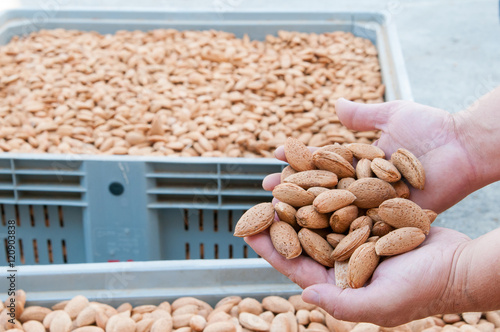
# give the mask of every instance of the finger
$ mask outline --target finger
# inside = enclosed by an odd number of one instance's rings
[[[274,173],[265,177],[262,184],[264,190],[265,189],[267,191],[272,191],[276,185],[277,186],[281,181],[281,174],[279,173]]]
[[[352,130],[362,131],[375,130],[383,130],[390,117],[396,110],[396,106],[400,105],[398,101],[392,102],[373,104],[365,104],[352,102],[340,97],[337,101],[335,105],[336,112],[343,125]]]
[[[267,261],[277,270],[286,276],[292,281],[297,284],[302,288],[304,288],[314,284],[330,282],[332,281],[325,267],[314,261],[308,257],[302,256],[289,260],[279,254],[275,249],[267,232],[264,232],[259,234],[244,238],[245,242],[251,246],[257,254]]]

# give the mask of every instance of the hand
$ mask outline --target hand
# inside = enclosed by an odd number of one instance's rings
[[[275,268],[304,289],[302,296],[305,301],[320,306],[337,319],[358,322],[370,322],[383,326],[396,326],[417,319],[427,317],[434,314],[453,311],[453,302],[458,294],[451,294],[461,287],[452,287],[458,257],[468,240],[467,236],[451,229],[432,227],[431,231],[424,243],[416,249],[404,254],[384,259],[376,269],[369,283],[364,287],[357,289],[341,289],[335,285],[334,269],[328,269],[308,257],[302,256],[288,261],[275,250],[268,235],[264,233],[245,238],[246,242]]]

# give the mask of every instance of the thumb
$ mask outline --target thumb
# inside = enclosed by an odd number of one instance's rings
[[[398,106],[400,105],[398,101],[374,104],[365,104],[352,102],[340,97],[337,101],[335,105],[336,112],[343,125],[352,130],[362,131],[375,130],[383,130],[389,119],[394,112],[396,112]]]

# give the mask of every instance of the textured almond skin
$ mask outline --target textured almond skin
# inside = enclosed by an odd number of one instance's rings
[[[374,158],[371,164],[371,169],[376,176],[381,179],[387,182],[391,183],[399,181],[401,179],[401,175],[397,168],[389,161],[385,159],[379,158]]]
[[[378,221],[373,225],[372,232],[373,235],[381,237],[385,235],[394,230],[394,227],[393,227],[386,223],[382,221]]]
[[[401,148],[391,155],[391,161],[401,173],[403,177],[407,179],[410,184],[415,188],[423,190],[425,185],[425,172],[423,166],[416,156],[406,149]]]
[[[403,180],[399,180],[399,181],[392,183],[391,184],[395,190],[396,192],[396,197],[409,199],[410,197],[410,190],[409,188]]]
[[[32,306],[25,308],[25,309],[21,315],[20,314],[19,321],[22,323],[26,322],[30,320],[37,320],[35,321],[43,322],[43,320],[48,313],[52,312],[53,311],[49,309],[44,307],[38,306]]]
[[[349,185],[356,181],[356,179],[352,177],[348,177],[340,179],[337,185],[337,189],[346,189],[350,186]]]
[[[412,227],[403,227],[395,230],[382,237],[376,242],[375,247],[377,254],[381,256],[390,256],[399,254],[407,252],[415,248],[421,244],[425,239],[425,235],[420,228]]]
[[[291,312],[295,312],[295,307],[294,309],[293,305],[284,298],[279,296],[268,296],[264,298],[263,297],[262,304],[263,308],[276,314],[281,313]]]
[[[377,178],[363,178],[358,180],[357,180],[350,185],[347,190],[348,190],[355,195],[356,199],[353,204],[361,208],[365,208],[366,209],[378,207],[381,203],[388,199],[394,198],[396,197],[396,193],[393,187],[389,183],[384,181]]]
[[[24,331],[27,332],[46,332],[46,330],[42,323],[39,321],[35,320],[31,320],[26,322],[22,325]],[[101,331],[103,331],[102,328]]]
[[[272,192],[273,196],[280,201],[284,202],[294,207],[300,207],[313,204],[312,203],[315,198],[314,194],[311,193],[302,188],[301,187],[291,183],[281,183],[274,188]]]
[[[338,179],[336,174],[328,171],[322,170],[310,170],[296,173],[289,176],[283,181],[286,183],[293,183],[305,189],[308,189],[312,187],[318,187],[333,188],[338,184]]]
[[[297,210],[296,217],[297,224],[300,226],[312,229],[320,229],[325,228],[329,226],[329,215],[322,213],[318,212],[313,205],[309,205],[300,208]]]
[[[371,276],[375,270],[379,262],[380,258],[377,254],[375,250],[375,242],[368,242],[361,245],[354,251],[349,260],[348,267],[348,283],[351,288],[359,288],[363,286],[368,280]]]
[[[274,209],[271,203],[261,203],[246,211],[239,220],[235,228],[234,236],[241,237],[249,236],[257,234],[268,228],[272,223],[274,219]]]
[[[312,188],[308,188],[307,191],[313,193],[316,198],[320,193],[330,190],[330,189],[322,187],[310,187]]]
[[[75,319],[80,312],[89,304],[89,302],[87,298],[81,295],[76,295],[78,296],[73,297],[67,304],[64,309],[69,315],[71,319]]]
[[[366,242],[377,242],[380,237],[381,236],[370,236],[367,240]]]
[[[373,177],[373,174],[371,166],[372,162],[368,159],[364,158],[360,160],[359,160],[356,166],[356,175],[357,179],[359,179],[369,177]]]
[[[370,234],[370,230],[368,226],[364,226],[351,232],[343,239],[339,243],[336,247],[331,254],[331,258],[336,261],[343,261],[347,260],[351,256],[355,249],[365,242],[368,238]]]
[[[284,167],[281,173],[281,182],[285,182],[283,181],[289,176],[297,173],[297,171],[293,169],[290,165],[286,165],[288,166]]]
[[[295,138],[289,137],[286,141],[284,147],[285,154],[287,161],[293,169],[299,172],[303,171],[312,170],[316,168],[313,162],[312,158],[312,154],[305,144]]]
[[[340,155],[336,153],[319,149],[313,153],[313,161],[318,169],[326,170],[334,173],[339,177],[337,178],[354,177],[355,175],[355,170],[353,166],[344,158]]]
[[[379,148],[373,145],[366,144],[362,143],[354,143],[347,145],[347,147],[353,154],[357,159],[361,159],[365,158],[371,160],[375,159],[376,158],[385,158],[385,153]]]
[[[285,314],[281,313],[277,315],[276,316],[272,321],[270,327],[270,332],[291,332],[290,320],[289,319]]]
[[[270,324],[258,316],[250,313],[244,312],[239,314],[239,321],[241,325],[245,328],[256,331],[268,331],[270,327]]]
[[[335,261],[334,266],[335,277],[336,285],[337,286],[343,289],[350,288],[348,279],[349,279],[348,267],[349,263],[348,261]]]
[[[349,205],[335,211],[330,218],[329,224],[332,229],[335,233],[343,233],[349,229],[351,223],[357,218],[359,210],[357,206],[353,205]]]
[[[240,312],[247,312],[252,313],[256,315],[260,315],[263,311],[263,308],[261,303],[257,300],[253,298],[246,298],[241,301],[238,305]]]
[[[334,143],[334,144],[321,147],[319,150],[328,151],[333,152],[338,154],[348,161],[351,165],[353,162],[353,155],[351,151],[348,148],[337,143]]]
[[[222,322],[217,322],[207,325],[203,331],[206,332],[235,332],[237,331],[236,327],[232,322],[228,321],[220,321]]]
[[[76,323],[78,327],[89,325],[91,325],[95,323],[95,311],[94,307],[90,306],[88,306],[82,310],[78,315],[76,318]]]
[[[332,233],[330,234],[328,234],[326,238],[327,242],[333,247],[331,248],[335,248],[338,244],[345,236],[344,234]]]
[[[333,248],[329,244],[324,238],[312,231],[306,228],[302,228],[298,234],[299,239],[303,249],[309,256],[319,263],[325,266],[329,267],[333,267],[334,261],[331,257],[331,253],[333,252]]]
[[[282,221],[277,221],[272,224],[270,228],[270,236],[273,244],[276,250],[283,256],[288,259],[292,259],[299,256],[302,252],[302,248],[297,234],[293,227],[287,223]]]
[[[297,226],[296,217],[296,209],[292,206],[286,203],[282,202],[277,202],[274,207],[276,213],[277,213],[279,220],[286,222],[292,226],[294,227]]]
[[[383,221],[396,228],[409,227],[416,227],[423,230],[424,234],[428,234],[430,230],[430,221],[425,212],[415,203],[409,200],[400,198],[395,198],[386,201],[381,204],[378,211],[379,216],[381,217]]]
[[[382,220],[378,214],[378,208],[371,208],[366,211],[366,215],[370,217],[374,222],[377,222],[382,221]]]
[[[423,209],[423,210],[426,214],[429,219],[430,223],[433,223],[437,217],[437,213],[429,209]]]
[[[339,209],[351,204],[356,200],[356,196],[351,192],[347,190],[337,189],[332,189],[319,195],[314,199],[313,204],[317,211],[321,213],[327,213],[332,212]]]
[[[350,223],[349,232],[351,232],[355,230],[364,226],[368,226],[370,230],[371,231],[373,227],[373,221],[370,217],[366,216],[361,216],[352,221],[351,225]]]

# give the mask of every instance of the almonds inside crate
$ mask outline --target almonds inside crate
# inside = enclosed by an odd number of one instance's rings
[[[213,305],[194,297],[181,297],[171,302],[165,301],[158,304],[133,305],[125,302],[116,307],[103,303],[92,301],[81,295],[77,295],[71,299],[57,303],[51,307],[33,306],[27,305],[25,291],[18,290],[16,300],[16,318],[9,322],[11,318],[7,307],[0,311],[0,331],[51,332],[67,331],[84,332],[226,332],[251,331],[289,332],[300,331],[365,331],[382,332],[405,331],[410,332],[452,330],[495,332],[500,329],[500,311],[478,312],[438,315],[410,322],[395,328],[386,328],[367,323],[357,323],[338,320],[334,318],[321,308],[304,302],[300,295],[293,295],[287,298],[273,295],[263,297],[260,301],[254,298],[235,295],[224,297]],[[0,302],[0,310],[10,302],[10,297],[5,303]]]
[[[273,150],[291,136],[310,146],[321,146],[334,143],[355,142],[369,143],[378,137],[377,132],[352,132],[340,124],[334,108],[335,101],[341,97],[364,103],[382,102],[384,94],[376,48],[370,41],[344,32],[336,32],[319,34],[279,31],[277,36],[269,35],[262,41],[252,40],[247,36],[236,38],[233,34],[220,31],[183,31],[159,29],[147,32],[135,31],[119,31],[112,35],[70,30],[54,29],[35,32],[25,37],[14,36],[8,44],[0,46],[0,152],[68,153],[230,157],[272,157]]]
[[[270,227],[270,236],[275,249],[287,259],[292,259],[304,253],[325,267],[335,267],[336,282],[339,287],[360,288],[369,280],[383,256],[393,256],[413,250],[424,241],[437,214],[430,210],[425,210],[409,199],[410,191],[404,180],[408,180],[415,188],[423,189],[425,184],[425,174],[422,163],[407,149],[398,149],[387,161],[384,151],[375,146],[361,143],[329,145],[311,152],[304,143],[290,136],[284,145],[285,155],[289,164],[283,171],[281,176],[282,182],[273,189],[273,196],[279,201],[273,209],[272,203],[262,203],[251,208],[243,214],[236,226],[234,235],[241,237],[255,235]],[[272,221],[276,215],[280,221]]]

